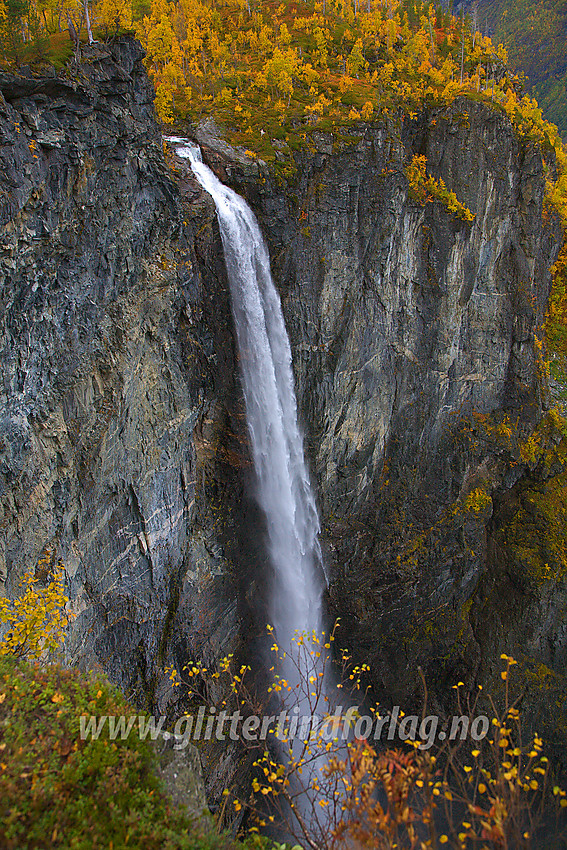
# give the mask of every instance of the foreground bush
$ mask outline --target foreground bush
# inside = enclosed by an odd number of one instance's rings
[[[183,811],[172,807],[151,767],[155,757],[151,744],[132,734],[125,740],[109,741],[107,726],[97,740],[80,740],[79,715],[130,715],[135,713],[104,677],[88,677],[54,666],[41,668],[9,656],[0,657],[0,849],[5,850],[30,850],[34,848],[63,848],[77,850],[133,848],[156,850],[227,850],[235,846],[232,842],[191,822]]]
[[[295,633],[290,650],[282,651],[274,640],[273,683],[268,689],[270,707],[266,740],[243,733],[242,743],[257,753],[251,794],[244,800],[238,787],[224,791],[237,812],[243,811],[262,829],[274,822],[310,850],[438,850],[446,847],[455,850],[530,850],[536,847],[548,849],[564,847],[567,794],[556,782],[540,736],[522,733],[521,698],[514,698],[508,682],[517,662],[510,656],[502,655],[500,707],[478,685],[475,693],[467,695],[463,681],[454,685],[457,714],[438,727],[436,715],[428,715],[426,680],[421,717],[398,710],[381,712],[378,706],[369,708],[370,715],[363,716],[357,708],[368,695],[361,686],[367,666],[352,666],[348,650],[341,650],[343,681],[333,686],[334,677],[327,675],[334,632],[322,638],[315,634]],[[185,683],[193,699],[206,692],[207,679],[227,677],[226,693],[234,692],[239,706],[249,706],[249,717],[266,716],[266,709],[246,684],[249,666],[234,667],[228,656],[213,673],[195,662],[180,673],[170,670],[172,681]],[[333,704],[339,688],[341,706],[352,706],[344,713]],[[298,707],[311,723],[295,723]],[[388,727],[387,742],[373,732]],[[216,715],[228,708],[226,700],[216,708]],[[272,640],[275,629],[267,627]],[[345,694],[353,686],[350,698]]]

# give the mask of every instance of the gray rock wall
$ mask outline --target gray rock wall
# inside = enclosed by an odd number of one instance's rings
[[[507,428],[517,442],[529,438],[545,407],[538,342],[558,240],[556,224],[542,217],[544,177],[541,153],[517,139],[506,117],[479,103],[461,100],[403,123],[392,120],[353,132],[351,145],[320,134],[297,156],[298,184],[278,187],[265,167],[233,152],[209,125],[198,132],[210,164],[252,203],[267,238],[293,349],[299,403],[323,524],[323,543],[330,573],[329,610],[341,615],[350,646],[373,669],[373,684],[393,702],[415,699],[420,663],[439,705],[455,680],[492,674],[502,651],[518,651],[560,670],[565,658],[565,580],[514,590],[498,530],[528,483],[543,481],[547,473],[506,446]],[[0,76],[1,195],[0,426],[0,572],[7,594],[16,593],[19,578],[49,545],[65,565],[75,618],[65,650],[70,663],[103,667],[131,698],[153,711],[174,713],[181,693],[171,688],[163,667],[197,657],[207,662],[242,645],[253,655],[268,570],[252,479],[221,244],[212,203],[178,161],[165,162],[140,49],[129,39],[118,39],[109,49],[93,46],[80,67],[62,77]],[[476,214],[473,224],[458,220],[438,201],[422,207],[410,198],[404,168],[414,154],[426,154],[430,169]],[[239,759],[236,753],[225,765],[221,754],[209,770],[220,794]],[[482,499],[467,509],[467,497],[480,491]]]
[[[323,538],[330,574],[330,609],[343,618],[345,633],[358,658],[370,664],[376,689],[388,702],[421,700],[419,665],[425,670],[433,699],[445,699],[455,681],[465,678],[470,686],[499,669],[501,651],[540,659],[561,673],[565,652],[564,579],[536,592],[512,594],[505,555],[492,544],[500,501],[539,476],[508,444],[528,439],[546,407],[539,343],[550,286],[549,268],[560,246],[557,222],[543,212],[544,164],[539,149],[518,139],[507,117],[483,104],[461,98],[448,108],[426,111],[422,116],[351,131],[352,144],[338,143],[325,133],[312,135],[312,151],[298,155],[298,183],[284,191],[269,180],[262,183],[236,160],[228,166],[206,126],[200,133],[211,164],[250,199],[267,237],[292,343],[299,401],[323,522]],[[411,199],[404,167],[416,155],[426,155],[429,173],[442,180],[475,215],[473,223],[457,219],[439,200],[422,206]],[[473,503],[478,490],[483,504]]]
[[[0,75],[0,165],[2,201],[0,344],[2,379],[0,386],[0,576],[9,594],[16,593],[19,579],[49,545],[64,564],[75,618],[66,646],[68,661],[85,666],[101,665],[131,698],[151,709],[166,710],[173,695],[162,667],[193,655],[213,657],[235,647],[239,627],[238,588],[243,576],[238,564],[238,525],[247,508],[241,492],[249,464],[236,370],[222,251],[211,199],[203,195],[195,181],[166,168],[160,133],[153,117],[153,91],[141,62],[143,53],[132,39],[117,39],[110,48],[93,46],[81,66],[56,79]]]

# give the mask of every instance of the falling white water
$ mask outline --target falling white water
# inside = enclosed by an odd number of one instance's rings
[[[271,615],[278,645],[288,651],[295,632],[322,633],[322,563],[318,537],[320,525],[305,461],[302,436],[298,426],[290,347],[278,294],[272,281],[268,252],[254,214],[242,198],[220,182],[211,170],[202,162],[200,150],[182,139],[170,138],[178,156],[188,158],[199,183],[215,200],[229,280],[247,416],[258,489],[258,499],[267,522],[269,553],[275,575],[271,601]],[[287,678],[296,686],[293,673],[288,669]]]
[[[258,501],[266,517],[269,553],[274,572],[270,614],[280,655],[279,675],[287,680],[291,689],[290,699],[283,700],[290,719],[290,708],[301,717],[313,718],[312,735],[317,734],[318,724],[334,706],[338,694],[324,649],[317,651],[310,637],[318,640],[323,633],[322,601],[324,576],[318,536],[320,525],[305,461],[302,437],[298,426],[291,353],[279,297],[271,277],[268,252],[254,214],[242,198],[220,182],[202,161],[199,148],[182,139],[170,137],[178,156],[188,159],[199,183],[215,200],[229,282],[249,431],[257,481]],[[320,783],[328,759],[322,751],[305,763],[302,792],[296,799],[295,805],[312,835],[326,835],[332,807],[322,809],[316,804],[322,801]],[[290,745],[296,758],[302,754],[305,732],[290,731]],[[307,635],[306,644],[299,648],[299,635]]]

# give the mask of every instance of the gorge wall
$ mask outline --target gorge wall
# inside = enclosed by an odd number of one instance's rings
[[[560,231],[544,200],[544,163],[539,148],[519,140],[507,117],[485,105],[461,97],[448,108],[433,110],[414,118],[351,131],[351,139],[338,143],[326,134],[312,134],[311,150],[298,156],[298,178],[292,194],[256,178],[241,164],[224,165],[224,175],[254,205],[267,238],[293,348],[298,394],[320,501],[330,582],[330,610],[343,618],[344,633],[358,660],[370,663],[375,694],[386,704],[420,705],[423,695],[418,666],[424,671],[432,704],[445,707],[454,682],[490,682],[497,690],[502,652],[521,660],[525,710],[556,745],[561,758],[565,721],[565,560],[553,526],[566,520],[562,476],[564,444],[548,406],[542,340],[551,265],[557,255]],[[472,224],[458,219],[440,202],[419,205],[410,199],[404,167],[416,155],[426,155],[429,173],[443,181],[475,215]],[[213,164],[223,165],[206,125],[197,132]],[[549,726],[550,698],[560,713]]]
[[[69,662],[86,666],[101,665],[132,699],[148,708],[167,705],[168,681],[162,670],[180,645],[186,655],[206,656],[231,647],[238,633],[239,583],[250,578],[236,571],[231,554],[237,551],[248,508],[242,491],[249,467],[221,246],[212,202],[193,181],[174,183],[164,160],[161,136],[153,116],[153,91],[141,62],[142,50],[132,39],[117,39],[110,48],[93,46],[80,66],[63,78],[1,77],[2,260],[2,390],[0,426],[2,531],[0,566],[8,594],[14,593],[24,570],[34,566],[47,546],[64,562],[75,618],[66,648]]]
[[[519,142],[507,117],[484,105],[462,98],[446,109],[430,111],[397,127],[394,122],[352,133],[352,143],[337,146],[329,136],[314,134],[311,151],[300,156],[295,198],[249,177],[241,166],[224,167],[225,173],[256,208],[268,240],[294,350],[298,392],[323,514],[333,609],[342,615],[356,651],[371,665],[381,692],[401,701],[418,682],[418,663],[441,693],[467,672],[469,681],[490,671],[501,652],[512,651],[524,658],[532,655],[561,669],[565,656],[564,583],[520,581],[509,562],[511,554],[495,549],[504,522],[501,506],[543,471],[542,451],[529,458],[523,445],[540,421],[545,405],[540,342],[550,282],[549,268],[557,253],[558,232],[544,207],[544,162],[535,146]],[[418,205],[408,195],[404,166],[415,155],[426,155],[431,174],[441,179],[476,216],[472,223],[456,219],[441,202]],[[534,569],[527,561],[515,571]]]
[[[560,437],[551,420],[546,420],[539,339],[559,236],[555,216],[544,207],[544,166],[540,151],[517,138],[507,117],[482,104],[460,98],[450,108],[364,126],[337,141],[316,132],[297,157],[297,181],[279,186],[266,166],[228,148],[210,123],[194,129],[208,164],[253,206],[267,239],[293,350],[298,398],[322,520],[331,613],[340,615],[352,650],[372,666],[374,688],[391,702],[417,700],[421,664],[438,706],[457,678],[471,685],[497,671],[502,650],[517,654],[560,690],[566,650],[565,583],[553,546],[530,561],[511,535],[520,512],[544,543],[541,496],[562,467]],[[253,640],[266,567],[261,520],[251,494],[250,460],[221,244],[212,203],[179,162],[165,158],[139,46],[124,37],[109,47],[93,46],[74,73],[49,77],[0,75],[2,226],[0,339],[3,377],[0,392],[0,568],[9,594],[47,546],[64,562],[75,614],[66,650],[70,663],[103,667],[131,698],[153,711],[173,711],[178,697],[162,668],[196,656],[208,661]],[[472,224],[457,219],[439,201],[421,206],[410,198],[404,167],[414,154],[426,154],[429,166],[476,216]]]

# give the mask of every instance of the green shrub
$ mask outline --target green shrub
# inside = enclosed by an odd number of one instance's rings
[[[107,723],[98,740],[80,740],[80,715],[133,715],[134,711],[103,676],[87,676],[55,666],[41,667],[8,656],[0,657],[0,847],[6,850],[30,850],[34,848],[62,848],[76,850],[135,848],[146,850],[183,850],[225,850],[235,847],[235,843],[190,821],[184,810],[174,808],[164,793],[152,769],[153,751],[151,744],[132,734],[124,740],[109,741]]]

